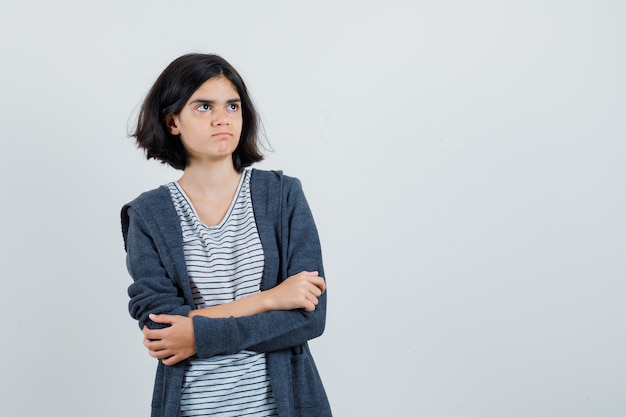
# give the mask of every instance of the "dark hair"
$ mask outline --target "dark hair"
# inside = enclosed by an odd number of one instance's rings
[[[241,99],[243,123],[240,141],[232,156],[235,169],[239,172],[245,167],[262,160],[263,156],[259,149],[258,136],[260,125],[259,117],[242,78],[229,62],[217,55],[192,53],[181,56],[170,63],[160,75],[150,90],[144,101],[139,114],[135,131],[130,136],[135,138],[138,147],[144,149],[147,159],[153,158],[170,165],[176,169],[184,170],[187,164],[187,156],[179,136],[171,134],[165,122],[168,116],[178,114],[196,90],[208,79],[222,75],[232,82]]]

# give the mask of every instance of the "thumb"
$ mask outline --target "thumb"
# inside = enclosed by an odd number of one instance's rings
[[[150,320],[151,320],[156,323],[167,324],[171,324],[173,323],[172,316],[164,314],[150,314],[149,316]]]

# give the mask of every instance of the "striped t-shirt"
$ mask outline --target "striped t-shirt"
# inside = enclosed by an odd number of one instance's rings
[[[191,286],[196,306],[200,308],[222,304],[259,292],[264,263],[264,255],[255,222],[250,192],[250,169],[245,169],[234,198],[224,219],[217,226],[205,226],[199,219],[187,195],[177,182],[168,183],[168,187],[182,226],[184,251]],[[209,358],[190,358],[187,362],[181,397],[181,416],[277,416],[264,354],[250,351],[242,351],[235,354],[214,356]]]

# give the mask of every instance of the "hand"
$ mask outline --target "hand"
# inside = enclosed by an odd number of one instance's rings
[[[192,319],[184,316],[160,314],[162,315],[150,314],[150,319],[156,323],[169,324],[168,328],[152,330],[145,326],[142,331],[144,335],[143,345],[148,349],[149,355],[162,361],[166,365],[171,366],[195,354],[196,352],[195,339]]]
[[[304,271],[288,278],[276,287],[266,291],[269,299],[268,302],[271,310],[284,310],[303,309],[309,312],[314,311],[319,302],[318,297],[325,291],[326,287],[324,279],[319,276],[317,271],[311,272]]]

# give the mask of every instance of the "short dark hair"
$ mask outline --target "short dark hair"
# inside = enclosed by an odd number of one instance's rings
[[[259,148],[259,138],[260,122],[259,117],[242,78],[232,65],[223,58],[214,54],[191,53],[179,57],[170,63],[159,76],[147,95],[140,110],[135,131],[130,136],[135,138],[138,147],[144,149],[147,159],[153,158],[170,165],[175,169],[184,170],[187,164],[187,156],[179,136],[171,134],[166,124],[168,116],[179,114],[193,93],[208,79],[218,76],[225,76],[235,87],[241,100],[243,123],[240,141],[232,156],[235,169],[240,172],[244,168],[262,160],[263,156]]]

